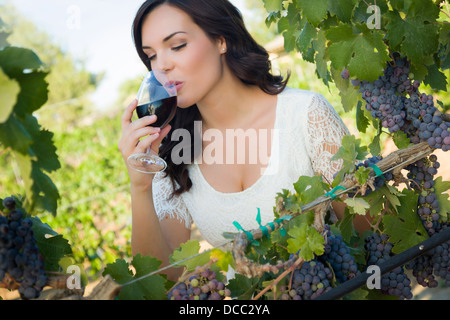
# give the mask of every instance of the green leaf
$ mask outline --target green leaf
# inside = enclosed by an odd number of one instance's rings
[[[222,270],[226,272],[228,271],[229,266],[234,267],[234,259],[231,252],[228,251],[226,252],[216,248],[211,251],[210,256],[211,259],[219,259],[216,263],[218,267]]]
[[[24,182],[26,193],[26,200],[24,205],[29,212],[45,210],[50,212],[56,216],[57,202],[59,198],[59,193],[54,183],[46,174],[41,171],[36,162],[32,160],[29,156],[25,156],[19,153],[14,153]]]
[[[330,28],[326,33],[326,38],[331,41],[327,49],[331,62],[332,67],[338,70],[342,70],[347,67],[351,75],[356,77],[361,80],[373,81],[383,74],[383,71],[389,58],[387,45],[383,42],[383,34],[378,30],[370,30],[364,25],[360,25],[356,28],[346,24],[342,24],[338,26]]]
[[[170,257],[170,263],[173,264],[179,262],[181,263],[177,265],[186,267],[188,272],[195,270],[196,267],[204,265],[210,260],[210,256],[208,252],[206,252],[195,257],[187,260],[183,262],[180,261],[191,257],[198,254],[200,251],[200,244],[198,240],[188,240],[188,241],[180,245],[180,247],[176,249]]]
[[[126,286],[123,286],[118,296],[119,300],[163,300],[167,299],[165,286],[166,280],[163,276],[156,274],[149,277],[146,277],[135,282],[128,284],[131,281],[157,271],[161,263],[160,261],[150,256],[142,256],[139,254],[132,259],[131,265],[136,272],[133,274],[129,265],[124,259],[118,259],[113,263],[106,266],[103,273],[103,277],[108,274],[118,283]]]
[[[347,204],[348,208],[349,206],[350,213],[354,214],[365,215],[370,207],[369,203],[365,200],[364,199],[359,197],[354,197],[356,198],[348,198],[343,201]]]
[[[449,195],[448,192],[450,189],[450,182],[448,181],[443,181],[443,180],[442,176],[439,176],[439,177],[435,179],[434,187],[437,200],[439,204],[439,210],[440,208],[439,214],[443,222],[446,222],[450,221],[450,200],[448,199]]]
[[[20,91],[20,87],[18,83],[14,79],[10,79],[3,71],[0,66],[0,101],[2,102],[0,106],[0,124],[4,123],[10,116],[17,101],[17,97]]]
[[[40,126],[36,118],[27,114],[24,124],[32,136],[33,142],[29,151],[31,156],[35,162],[36,166],[50,173],[60,168],[60,163],[58,157],[56,153],[56,148],[54,144],[53,139],[54,134],[52,132],[45,130],[40,130]]]
[[[399,130],[393,134],[393,140],[395,144],[399,149],[403,149],[408,147],[411,143],[405,132]]]
[[[424,83],[430,85],[431,88],[437,90],[447,91],[447,78],[445,74],[439,70],[437,66],[434,63],[433,65],[427,66],[425,67],[428,69],[428,73],[424,79]]]
[[[311,202],[315,200],[319,197],[324,195],[325,192],[328,188],[327,184],[324,183],[321,176],[316,175],[311,177],[309,176],[300,176],[298,180],[294,185],[294,188],[299,195],[301,200],[302,204],[306,204]]]
[[[331,77],[329,70],[328,70],[326,46],[326,38],[323,30],[319,30],[318,34],[317,39],[312,41],[315,50],[317,51],[314,58],[316,65],[316,71],[320,79],[321,78],[325,85],[329,86],[328,82],[330,81]]]
[[[310,23],[306,22],[301,31],[297,40],[297,47],[300,52],[304,55],[306,55],[308,51],[312,46],[312,41],[317,40],[318,34],[317,29],[313,27]]]
[[[356,115],[356,124],[358,131],[362,133],[366,133],[366,130],[370,123],[368,118],[365,116],[364,111],[363,109],[362,111],[362,102],[360,101],[359,100],[357,104]]]
[[[36,70],[40,69],[43,65],[41,61],[34,51],[27,49],[19,47],[12,47],[6,47],[0,50],[0,65],[5,73],[11,78],[15,78],[19,77],[24,74],[23,71],[26,70]]]
[[[354,215],[350,214],[350,210],[346,206],[344,213],[344,217],[340,220],[337,223],[338,228],[339,226],[340,233],[343,238],[345,242],[349,243],[351,239],[351,238],[355,231],[353,221]]]
[[[255,291],[259,285],[260,278],[248,278],[245,276],[240,274],[236,274],[234,279],[231,279],[226,287],[231,291],[231,298],[238,300],[251,300],[253,297]]]
[[[349,112],[353,110],[356,104],[357,105],[361,106],[361,103],[358,98],[360,94],[358,88],[352,85],[349,79],[344,79],[340,76],[342,69],[341,71],[331,68],[331,72],[333,80],[335,84],[339,91],[339,94],[341,98],[341,102],[345,112]],[[357,112],[357,126],[358,124],[358,110]]]
[[[400,202],[400,206],[398,208],[398,215],[385,215],[382,219],[385,229],[386,234],[390,235],[389,241],[394,244],[392,252],[398,254],[427,239],[428,237],[426,230],[424,229],[423,224],[417,212],[418,194],[414,191],[405,189],[401,192],[404,196],[399,198]]]
[[[36,238],[37,244],[39,251],[43,258],[45,262],[45,267],[46,271],[51,271],[55,272],[59,271],[59,262],[64,256],[72,254],[72,250],[67,239],[66,239],[61,235],[57,234],[47,223],[43,223],[39,218],[35,217],[31,217],[33,224],[32,229]]]
[[[19,83],[21,88],[14,111],[18,117],[23,119],[26,114],[30,114],[39,109],[48,100],[48,84],[45,80],[47,73],[42,71],[42,63],[37,55],[31,50],[23,48],[13,47],[7,47],[0,51],[0,65],[9,78],[14,79]]]
[[[313,1],[307,0],[297,0],[297,6],[302,9],[302,13],[313,26],[317,27],[323,20],[327,15],[328,0],[317,0]]]
[[[299,257],[302,257],[305,261],[309,261],[313,259],[315,254],[319,256],[324,253],[324,246],[325,242],[324,238],[313,226],[309,226],[305,224],[300,225],[289,229],[288,234],[293,238],[287,239],[288,245],[287,249],[291,253],[297,253],[300,249]]]
[[[340,21],[341,21],[345,23],[350,23],[353,13],[354,8],[357,1],[353,0],[328,0],[328,8],[331,15],[336,15]],[[315,3],[315,1],[311,1],[311,3]]]
[[[389,41],[391,48],[395,50],[397,48],[411,60],[413,64],[422,64],[424,56],[432,54],[437,50],[438,44],[438,35],[439,27],[433,23],[437,17],[439,9],[431,3],[428,9],[424,8],[423,12],[416,12],[411,8],[403,20],[398,11],[391,11],[385,15],[389,21],[386,27],[387,32],[386,36]]]
[[[28,150],[32,142],[32,138],[26,127],[24,126],[23,122],[16,118],[14,114],[12,114],[5,123],[0,124],[0,143],[6,148],[11,148],[12,150],[24,155],[28,154]]]
[[[377,134],[373,139],[369,146],[368,145],[370,151],[373,156],[377,156],[381,153],[380,138],[380,134]]]
[[[339,184],[342,178],[345,173],[350,173],[354,172],[355,168],[355,164],[356,160],[364,160],[367,154],[367,147],[364,146],[360,147],[361,139],[356,139],[354,135],[345,135],[342,140],[341,146],[338,151],[331,159],[332,161],[340,159],[344,160],[342,168],[334,180],[332,186],[334,187]]]
[[[282,2],[285,0],[263,0],[264,6],[268,13],[269,12],[277,12],[283,10],[283,7]]]
[[[358,183],[362,185],[363,184],[368,180],[369,174],[371,171],[370,169],[363,166],[359,166],[355,173],[355,177],[357,178]]]

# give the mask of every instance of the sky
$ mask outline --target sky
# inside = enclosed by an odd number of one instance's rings
[[[145,0],[13,0],[0,0],[0,4],[11,3],[28,19],[35,23],[39,29],[46,32],[67,52],[76,58],[84,59],[88,71],[94,73],[106,72],[105,77],[101,84],[91,98],[95,105],[103,109],[112,105],[116,100],[119,85],[125,80],[135,78],[142,75],[146,70],[136,53],[131,36],[131,25],[136,11]],[[245,12],[244,0],[231,0],[241,11]]]

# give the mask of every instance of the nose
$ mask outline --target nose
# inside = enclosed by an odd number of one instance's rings
[[[152,69],[154,69],[167,72],[168,71],[172,70],[174,66],[174,64],[172,60],[168,54],[160,53],[162,54],[157,55],[157,60],[156,58],[153,62],[152,60]]]

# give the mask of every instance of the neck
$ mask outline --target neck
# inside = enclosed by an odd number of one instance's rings
[[[258,106],[257,100],[266,95],[258,86],[250,86],[243,83],[229,71],[225,71],[221,79],[211,92],[200,101],[197,104],[202,117],[203,125],[203,129],[215,128],[220,130],[231,129],[244,128],[248,126],[254,116]]]

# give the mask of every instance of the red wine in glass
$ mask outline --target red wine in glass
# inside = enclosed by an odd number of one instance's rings
[[[147,103],[137,106],[136,111],[139,118],[147,116],[156,115],[158,119],[151,126],[163,128],[174,118],[176,112],[177,106],[177,96],[172,96],[174,97],[169,97],[161,100],[155,101],[151,103]]]
[[[150,126],[163,128],[174,118],[177,107],[177,94],[174,81],[169,81],[163,71],[149,71],[142,83],[138,93],[138,104],[136,111],[139,118],[152,115],[156,115],[158,120]],[[147,173],[155,173],[163,171],[167,168],[167,163],[161,158],[155,155],[150,155],[150,147],[147,153],[133,154],[127,159],[128,164],[134,169],[140,172]]]

